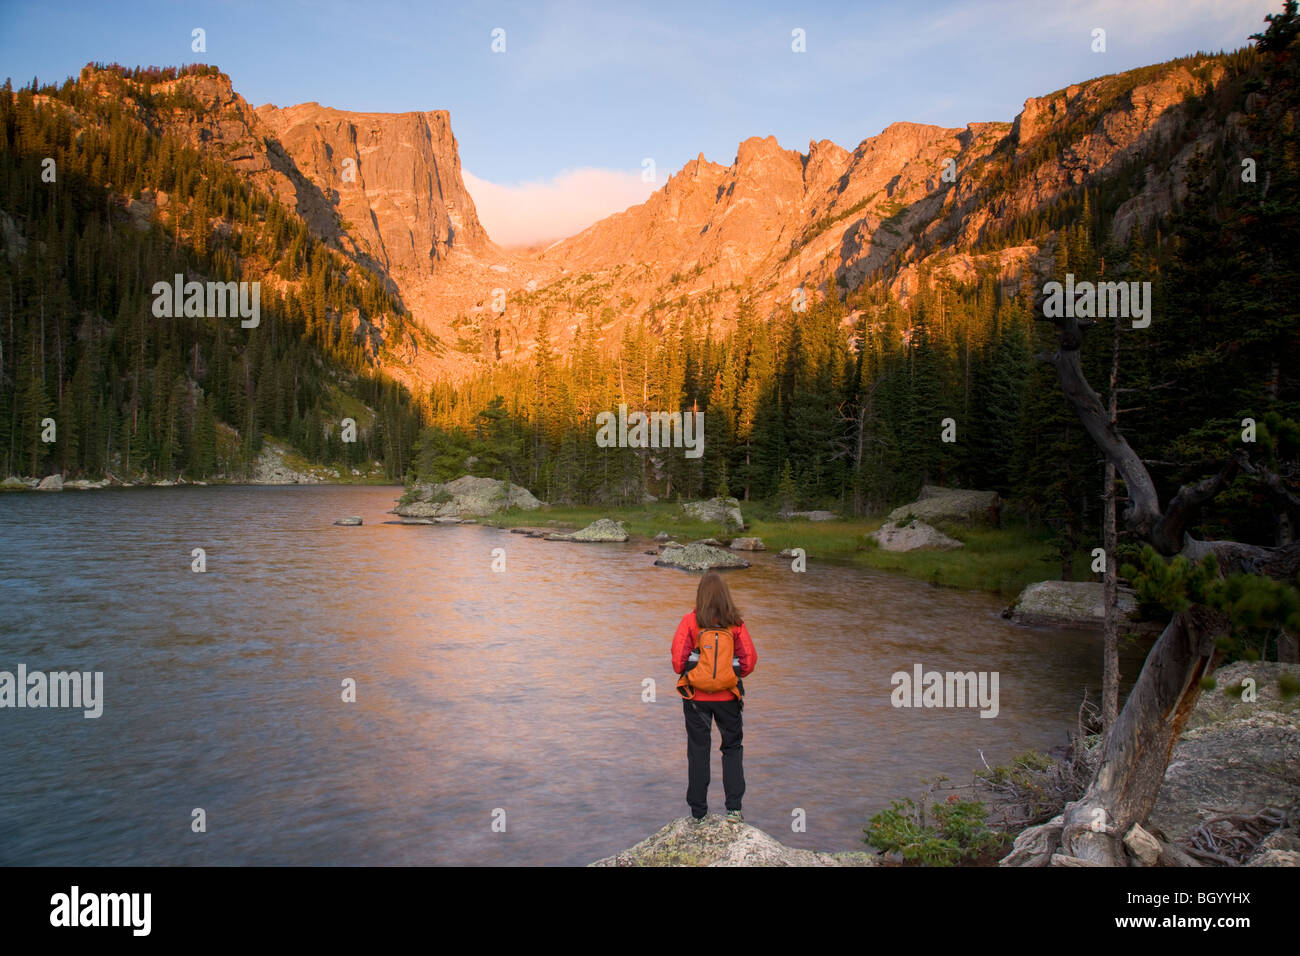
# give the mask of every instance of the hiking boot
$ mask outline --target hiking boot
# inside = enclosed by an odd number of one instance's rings
[[[696,817],[691,815],[690,822],[692,827],[699,828],[704,825],[706,818],[705,816]]]
[[[744,818],[741,810],[728,810],[725,818],[727,823],[744,823]]]

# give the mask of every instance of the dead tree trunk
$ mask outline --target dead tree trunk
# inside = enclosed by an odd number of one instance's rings
[[[1104,732],[1109,733],[1114,726],[1118,715],[1118,584],[1116,516],[1116,469],[1114,463],[1107,457],[1104,470],[1103,548],[1105,562],[1103,595],[1104,613],[1104,635],[1102,701],[1101,712]],[[1109,396],[1109,424],[1112,429],[1117,427],[1118,408],[1119,326],[1116,318],[1113,327],[1112,356]]]
[[[1114,727],[1118,714],[1118,690],[1119,680],[1118,657],[1118,572],[1116,554],[1116,486],[1114,465],[1107,460],[1104,479],[1105,493],[1103,524],[1103,545],[1105,565],[1103,594],[1104,612],[1104,633],[1102,703],[1101,711],[1104,731],[1108,733]]]
[[[1150,653],[1137,682],[1113,728],[1106,735],[1098,768],[1083,798],[1065,807],[1060,851],[1066,855],[1106,865],[1125,866],[1122,840],[1135,824],[1142,824],[1154,806],[1173,748],[1198,697],[1201,679],[1214,668],[1215,636],[1227,625],[1221,615],[1204,608],[1196,607],[1174,615]]]

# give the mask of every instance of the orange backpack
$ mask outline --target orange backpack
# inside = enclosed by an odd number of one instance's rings
[[[693,700],[697,690],[706,692],[729,691],[743,701],[743,685],[740,681],[737,672],[734,637],[730,628],[701,628],[697,633],[694,646],[695,650],[688,660],[687,668],[679,677],[677,688],[680,695],[687,700]]]

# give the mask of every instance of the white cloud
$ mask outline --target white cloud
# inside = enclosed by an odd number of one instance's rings
[[[562,238],[578,233],[602,218],[642,202],[657,188],[657,183],[643,183],[641,173],[597,168],[581,168],[562,171],[549,180],[502,184],[482,180],[466,170],[463,174],[464,182],[474,201],[480,219],[493,241],[506,247]]]

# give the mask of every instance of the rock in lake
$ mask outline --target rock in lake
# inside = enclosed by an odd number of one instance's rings
[[[707,500],[682,503],[682,510],[694,520],[720,524],[730,528],[741,529],[744,525],[738,499],[717,497]]]
[[[755,537],[742,537],[732,540],[730,546],[730,550],[747,551],[765,551],[766,547],[761,538]]]
[[[363,519],[359,516],[349,516],[337,520],[332,524],[339,526],[359,526],[363,524]]]
[[[695,542],[685,546],[664,548],[656,562],[655,566],[672,567],[690,571],[705,571],[713,569],[738,568],[748,568],[750,563],[729,551],[721,548]]]
[[[933,524],[941,521],[971,526],[998,526],[1002,500],[996,492],[955,489],[927,485],[923,487],[917,501],[899,507],[890,512],[887,518],[888,523],[899,525],[914,518]]]
[[[411,518],[470,517],[482,517],[510,508],[529,510],[539,508],[542,503],[523,487],[499,480],[466,475],[447,483],[416,483],[404,494],[395,511],[398,515]]]
[[[63,480],[61,475],[53,474],[42,479],[36,487],[36,491],[63,491]]]
[[[676,819],[645,840],[618,854],[594,862],[590,866],[611,867],[671,866],[871,866],[877,864],[873,854],[861,851],[829,853],[787,847],[765,832],[745,823],[728,823],[722,815],[711,814],[698,824],[686,817]]]
[[[866,536],[877,542],[882,550],[894,552],[906,552],[920,550],[952,550],[964,547],[962,542],[948,536],[922,521],[914,519],[902,527],[890,522]]]
[[[1101,628],[1104,624],[1104,585],[1098,582],[1043,581],[1026,587],[1011,610],[1010,617],[1015,623],[1073,628]],[[1138,610],[1135,595],[1127,589],[1119,589],[1117,605],[1121,621],[1134,616]]]
[[[603,518],[593,522],[581,530],[570,533],[557,533],[548,535],[546,540],[594,543],[611,542],[615,543],[628,541],[628,535],[621,522]]]

